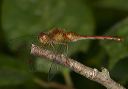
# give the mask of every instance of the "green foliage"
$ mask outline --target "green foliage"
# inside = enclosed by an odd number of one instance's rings
[[[22,63],[22,61],[14,59],[15,58],[8,57],[5,55],[0,55],[1,60],[0,61],[0,86],[16,85],[22,84],[26,81],[31,80],[32,76],[30,72],[29,71],[29,70],[25,64],[26,63]]]
[[[40,83],[34,81],[34,79],[38,77],[41,80],[46,80],[46,73],[48,76],[48,71],[51,63],[41,58],[33,57],[35,56],[30,55],[30,51],[31,43],[38,44],[37,33],[42,32],[47,32],[52,28],[57,27],[61,28],[68,32],[70,31],[75,32],[82,35],[95,35],[108,32],[105,35],[122,37],[124,40],[120,42],[110,41],[105,40],[99,41],[90,41],[92,40],[79,41],[75,43],[69,43],[69,50],[68,55],[75,59],[79,59],[83,64],[91,66],[98,68],[105,67],[111,69],[110,74],[117,80],[123,84],[127,87],[128,81],[128,72],[126,71],[128,66],[123,60],[127,62],[128,56],[128,15],[128,0],[1,0],[1,19],[0,28],[1,34],[0,32],[1,38],[0,43],[5,46],[0,47],[0,88],[5,87],[7,89],[11,89],[8,87],[22,85],[27,88],[33,86],[37,89],[39,89]],[[91,82],[86,79],[85,80],[80,76],[76,75],[74,72],[72,76],[69,75],[70,71],[64,68],[61,69],[62,73],[61,74],[67,84],[70,80],[70,84],[68,85],[74,84],[74,87],[78,89],[83,89],[83,87],[88,87],[88,89],[105,89],[98,85]],[[27,61],[30,59],[32,59],[34,70],[30,70]],[[58,76],[59,77],[55,79],[59,82],[64,80]],[[79,81],[76,85],[75,81]],[[4,39],[6,41],[1,41]],[[71,77],[73,81],[71,81]]]
[[[128,11],[128,1],[126,0],[98,0],[95,4],[94,2],[95,5],[103,8],[107,8],[121,10]]]
[[[111,35],[114,35],[115,33],[120,36],[122,37],[122,41],[118,43],[116,42],[117,43],[109,42],[102,42],[103,44],[103,46],[107,52],[110,57],[109,66],[111,69],[115,64],[116,63],[122,59],[128,56],[128,23],[127,25],[128,21],[128,18],[125,18],[125,19],[117,24],[111,28],[109,33],[111,33]],[[111,32],[112,31],[114,32]]]

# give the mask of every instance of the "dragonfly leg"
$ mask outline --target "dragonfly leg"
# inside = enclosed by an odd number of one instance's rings
[[[50,43],[49,46],[51,46],[53,50],[52,51],[56,53],[57,53],[55,46],[53,43]]]
[[[68,55],[68,44],[66,44],[66,51]]]
[[[67,43],[63,43],[63,44],[66,48],[65,55],[66,57],[68,53],[68,44]]]
[[[55,51],[54,45],[53,47],[53,43],[50,43],[50,44]]]

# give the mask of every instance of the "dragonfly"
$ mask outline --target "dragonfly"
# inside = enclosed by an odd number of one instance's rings
[[[98,39],[99,40],[111,40],[118,41],[119,42],[123,40],[123,39],[119,37],[107,36],[86,36],[80,35],[76,33],[72,32],[66,32],[62,29],[58,28],[55,28],[53,29],[47,33],[41,32],[40,34],[39,32],[38,38],[39,42],[43,44],[44,45],[49,45],[53,46],[53,44],[61,44],[65,45],[69,42],[75,42],[81,40],[89,39],[94,40]]]
[[[87,36],[78,34],[74,32],[66,32],[64,29],[60,28],[54,28],[49,31],[47,32],[40,32],[37,36],[36,34],[36,39],[42,48],[47,46],[51,47],[54,52],[58,52],[58,53],[61,51],[56,50],[56,45],[62,45],[59,47],[63,47],[64,46],[66,50],[66,51],[65,55],[67,56],[69,48],[68,50],[68,44],[72,42],[76,42],[80,40],[88,40],[86,39],[93,40],[111,40],[119,42],[123,40],[121,37],[109,36]],[[59,64],[57,64],[53,61],[51,64],[50,69],[49,67],[48,80],[51,80],[55,75],[58,71],[59,70],[58,65]],[[28,39],[27,40],[28,42]]]
[[[68,47],[68,43],[72,42],[76,42],[80,40],[84,40],[88,39],[93,40],[113,40],[119,42],[123,40],[121,37],[107,36],[86,36],[78,34],[74,32],[65,32],[63,29],[59,28],[54,28],[52,29],[48,32],[47,33],[43,32],[40,32],[38,35],[38,40],[41,44],[45,46],[49,45],[50,46],[54,49],[55,49],[54,46],[55,45],[62,45],[66,46],[66,50],[67,50],[66,52],[68,53]]]
[[[62,45],[66,46],[66,49],[68,53],[68,43],[72,42],[76,42],[80,40],[84,40],[88,39],[93,40],[111,40],[119,42],[123,40],[121,37],[106,36],[86,36],[78,34],[74,32],[67,32],[60,28],[54,28],[52,29],[48,32],[47,33],[43,32],[40,32],[38,35],[38,40],[41,44],[45,46],[45,45],[49,45],[50,46],[54,49],[54,45]],[[50,76],[54,76],[55,72],[56,74],[55,69],[58,69],[54,62],[51,64],[51,66],[49,72],[49,79],[51,79]]]

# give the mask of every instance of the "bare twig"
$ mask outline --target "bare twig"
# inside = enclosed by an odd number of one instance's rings
[[[58,63],[63,65],[69,68],[77,73],[82,75],[89,79],[97,82],[104,86],[108,89],[127,89],[125,88],[119,84],[115,82],[115,81],[110,78],[109,72],[106,68],[102,68],[102,71],[101,72],[94,68],[95,69],[93,69],[82,64],[74,60],[67,57],[62,54],[56,54],[48,50],[43,49],[33,44],[32,45],[31,50],[31,54],[32,54],[36,56],[45,57],[51,61],[53,61],[53,60]]]

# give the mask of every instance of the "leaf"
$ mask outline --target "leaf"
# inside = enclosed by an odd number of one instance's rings
[[[128,66],[128,63],[127,65],[128,61],[128,57],[126,57],[126,58],[119,61],[113,68],[110,73],[112,74],[112,77],[116,78],[121,84],[125,85],[127,83],[128,79],[128,68],[127,70]]]
[[[25,67],[24,63],[20,63],[22,62],[15,59],[8,57],[6,56],[8,55],[0,55],[1,60],[0,61],[0,86],[15,85],[23,84],[24,83],[32,78],[32,76],[27,68],[28,67]]]
[[[114,26],[110,29],[108,33],[112,33],[109,35],[114,36],[114,34],[117,34],[115,35],[123,38],[123,41],[119,42],[110,42],[106,41],[108,42],[104,41],[102,43],[103,48],[104,47],[110,58],[109,63],[109,68],[113,68],[116,63],[122,59],[128,56],[128,18],[125,18],[125,19]]]
[[[99,0],[95,2],[94,5],[99,7],[106,8],[114,9],[121,10],[128,11],[128,1],[126,0]]]
[[[83,35],[87,34],[89,35],[93,34],[94,26],[94,20],[90,9],[87,5],[80,1],[59,0],[19,0],[21,1],[13,0],[4,0],[3,3],[2,18],[3,18],[2,22],[4,30],[6,34],[7,38],[14,38],[19,37],[24,35],[33,34],[41,31],[45,31],[50,29],[54,27],[60,27],[66,29],[67,31],[71,31],[76,32]],[[79,49],[84,50],[87,50],[89,43],[88,41],[84,43],[80,42],[75,46],[74,47],[70,52],[71,53],[78,51]],[[79,45],[79,48],[78,47]]]

